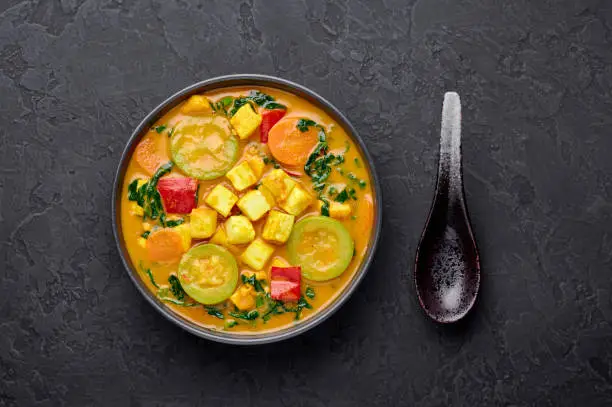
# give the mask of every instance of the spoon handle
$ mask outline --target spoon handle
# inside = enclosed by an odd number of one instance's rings
[[[437,182],[437,192],[439,196],[448,198],[450,203],[456,199],[462,200],[463,196],[462,164],[461,155],[461,104],[459,95],[455,92],[447,92],[444,97],[441,126],[440,145],[439,164]]]

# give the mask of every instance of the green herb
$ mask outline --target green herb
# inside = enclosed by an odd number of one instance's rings
[[[365,188],[367,184],[366,181],[362,180],[360,180],[359,179],[358,184],[361,189],[364,189]]]
[[[346,140],[345,143],[345,150],[344,152],[345,154],[350,150],[351,146],[348,140]]]
[[[312,307],[306,300],[303,296],[301,296],[297,303],[295,308],[289,308],[285,307],[286,312],[293,312],[296,314],[295,317],[296,320],[299,320],[300,317],[303,309],[312,309]]]
[[[336,196],[335,201],[340,203],[344,203],[348,198],[349,200],[349,195],[346,188],[345,188]]]
[[[155,281],[155,280],[151,271],[151,269],[147,268],[145,269],[141,262],[140,266],[141,270],[149,277],[150,281],[154,287],[159,288],[159,287]]]
[[[313,288],[311,287],[307,287],[305,291],[305,296],[311,299],[314,299],[315,297],[315,292]]]
[[[242,274],[241,277],[243,284],[249,284],[253,286],[256,292],[265,292],[260,280],[257,280],[254,274],[249,277],[245,276],[247,275]]]
[[[256,307],[258,308],[264,305],[264,297],[263,297],[260,295],[259,294],[256,298]]]
[[[172,228],[180,225],[184,223],[186,221],[182,218],[178,218],[180,219],[166,221],[165,223],[166,227]]]
[[[227,116],[228,114],[227,109],[232,103],[234,99],[230,96],[228,96],[223,98],[216,102],[210,102],[210,105],[213,111],[217,113],[224,115],[222,116]]]
[[[186,294],[181,285],[178,279],[175,275],[171,275],[168,280],[168,281],[170,285],[170,291],[177,299],[178,300],[184,300]]]
[[[213,316],[219,319],[223,319],[225,318],[222,312],[216,308],[211,306],[204,306],[208,314],[209,315]]]
[[[159,134],[161,134],[167,127],[167,125],[159,125],[152,128],[155,131]]]
[[[195,200],[195,206],[197,209],[198,204],[199,194],[200,186],[199,182],[196,189],[194,200]]]
[[[352,215],[351,218],[351,220],[355,220],[358,218],[354,215]]]
[[[262,92],[255,90],[251,90],[248,95],[238,98],[234,100],[234,104],[229,114],[230,118],[237,112],[239,108],[248,103],[254,103],[257,105],[269,110],[274,109],[281,109],[285,110],[286,106],[274,101],[276,100],[271,96]]]
[[[149,219],[156,219],[160,218],[162,225],[165,218],[165,214],[160,194],[157,190],[157,183],[162,176],[170,172],[174,164],[170,161],[160,166],[150,180],[139,188],[136,195],[136,201],[144,210],[143,220]]]
[[[328,190],[328,194],[331,196],[332,195],[337,194],[337,190],[336,187],[332,186],[330,186]]]
[[[346,176],[350,179],[349,180],[353,181],[357,181],[357,177],[352,173],[350,173]]]
[[[281,168],[280,164],[276,163],[275,162],[273,166],[275,169],[279,169]]]
[[[244,105],[249,103],[249,99],[245,97],[242,97],[235,99],[234,104],[232,108],[229,113],[229,117],[233,117],[238,110]]]
[[[348,188],[348,193],[350,198],[354,200],[357,200],[356,191],[354,188]]]
[[[271,101],[270,101],[261,106],[268,110],[273,110],[277,109],[286,110],[286,106],[283,105],[277,102]]]
[[[174,127],[172,128],[168,131],[168,136],[169,138],[172,137],[172,136],[174,132],[175,128]]]
[[[358,158],[356,157],[355,156],[354,161],[355,165],[359,168],[361,168],[361,164]]]
[[[181,301],[169,296],[168,294],[168,290],[167,288],[163,288],[158,291],[158,298],[162,301],[174,304],[175,305],[187,307],[193,307],[198,305],[198,303],[194,302]]]
[[[232,319],[225,321],[225,328],[228,329],[232,328],[238,325],[238,322]]]
[[[296,127],[302,132],[307,132],[309,127],[316,127],[318,123],[310,119],[308,119],[303,118],[298,120]]]
[[[356,255],[356,250],[354,247],[353,251],[353,255],[351,256],[355,257]]]
[[[284,305],[281,301],[277,301],[271,298],[270,294],[267,293],[265,298],[268,303],[268,310],[263,314],[262,318],[264,322],[267,322],[273,315],[277,315],[282,314],[286,312]]]
[[[251,321],[255,320],[259,315],[259,312],[256,310],[252,310],[250,311],[240,311],[242,312],[234,311],[230,311],[229,314],[230,315],[236,318]]]
[[[128,200],[131,201],[136,201],[138,196],[138,179],[134,179],[128,186]]]
[[[141,237],[145,239],[147,239],[151,232],[149,231],[144,231],[146,232],[142,233]]]
[[[344,172],[342,168],[338,167],[337,166],[336,171],[342,175],[344,175]]]
[[[329,217],[330,216],[329,209],[330,211],[330,206],[329,201],[323,198],[321,198],[323,204],[321,207],[321,215]]]

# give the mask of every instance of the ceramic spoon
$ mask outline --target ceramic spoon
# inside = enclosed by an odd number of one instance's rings
[[[427,315],[436,321],[444,323],[457,321],[466,315],[475,302],[480,283],[480,267],[478,253],[468,215],[463,188],[461,144],[461,105],[459,95],[454,92],[445,93],[442,116],[439,163],[435,196],[417,251],[415,263],[415,284],[420,303]]]

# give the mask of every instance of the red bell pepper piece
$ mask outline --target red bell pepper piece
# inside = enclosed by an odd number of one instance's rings
[[[263,110],[262,115],[262,121],[260,127],[260,141],[263,143],[267,143],[269,130],[286,114],[286,111],[282,109],[275,109],[271,110]]]
[[[300,284],[294,282],[283,280],[271,280],[271,295],[272,299],[281,301],[286,302],[291,302],[298,301],[300,297]]]
[[[287,302],[294,301],[298,301],[301,295],[301,267],[271,267],[271,295],[272,299]]]
[[[198,187],[198,182],[193,178],[165,177],[158,180],[157,188],[162,198],[165,211],[170,214],[189,214],[195,206],[195,194]]]

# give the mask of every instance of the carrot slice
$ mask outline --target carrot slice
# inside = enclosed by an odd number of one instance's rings
[[[153,261],[162,262],[171,262],[178,261],[181,257],[183,253],[183,248],[181,236],[175,231],[171,229],[162,229],[151,233],[147,239],[146,244],[149,259]]]
[[[271,152],[275,159],[281,163],[290,166],[303,166],[307,160],[311,152],[318,142],[318,131],[313,127],[309,128],[306,132],[302,132],[296,127],[298,119],[291,118],[281,120],[270,129],[268,139],[268,145]]]
[[[138,164],[145,170],[150,174],[153,175],[159,166],[164,162],[164,158],[159,153],[155,141],[149,137],[145,137],[137,146],[135,150],[135,158]]]

